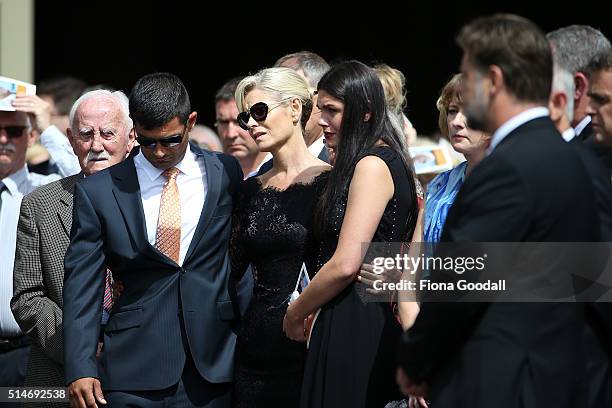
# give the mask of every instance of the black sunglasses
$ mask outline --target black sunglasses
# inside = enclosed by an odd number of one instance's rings
[[[185,128],[181,134],[167,137],[162,139],[154,139],[146,137],[141,135],[137,135],[136,140],[138,141],[139,145],[145,148],[155,149],[158,143],[167,148],[171,147],[175,147],[181,143],[188,128],[185,124]]]
[[[255,120],[259,122],[265,121],[269,112],[288,100],[293,98],[286,98],[270,107],[264,102],[258,102],[251,106],[249,110],[242,112],[238,114],[237,119],[239,126],[243,129],[248,131],[249,129],[248,122],[251,116]]]
[[[0,131],[5,130],[8,138],[16,138],[21,137],[25,129],[27,129],[27,126],[0,126]]]

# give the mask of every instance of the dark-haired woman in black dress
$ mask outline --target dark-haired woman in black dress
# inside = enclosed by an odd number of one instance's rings
[[[315,227],[322,242],[318,258],[318,272],[306,290],[287,309],[283,327],[288,337],[300,341],[305,341],[304,320],[320,307],[321,311],[314,325],[307,358],[302,388],[301,407],[383,407],[389,401],[401,398],[395,383],[395,352],[401,329],[389,304],[364,301],[365,286],[354,280],[364,259],[363,243],[378,242],[407,242],[412,236],[418,213],[414,175],[401,132],[389,120],[382,86],[373,70],[360,62],[350,61],[332,67],[319,82],[317,103],[322,112],[319,123],[324,129],[326,141],[336,159],[316,212]]]

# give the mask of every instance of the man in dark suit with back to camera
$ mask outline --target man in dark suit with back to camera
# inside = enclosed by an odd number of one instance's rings
[[[501,14],[477,19],[463,28],[457,40],[463,51],[462,70],[467,81],[463,94],[469,126],[492,134],[489,154],[467,178],[449,212],[442,236],[442,242],[591,242],[599,240],[596,209],[592,190],[586,171],[572,147],[566,144],[550,119],[547,104],[551,88],[553,65],[550,48],[544,33],[531,22],[518,16]],[[575,303],[457,303],[423,303],[415,324],[401,339],[399,380],[404,392],[428,396],[433,407],[577,407],[583,360],[580,350],[581,330],[583,322],[582,306]],[[533,265],[528,272],[530,277],[539,278],[542,271]]]
[[[155,73],[139,78],[132,91],[129,106],[140,151],[119,164],[78,182],[75,186],[73,220],[70,245],[65,258],[64,313],[65,369],[72,405],[82,407],[107,403],[111,406],[166,406],[229,407],[234,357],[236,308],[233,302],[235,290],[230,287],[228,247],[234,198],[243,175],[236,160],[229,156],[202,150],[188,143],[188,132],[196,124],[197,112],[192,112],[187,91],[178,77],[165,73]],[[114,278],[122,283],[123,290],[114,305],[104,333],[104,351],[98,364],[95,355],[100,328],[101,304],[104,286],[103,269],[107,266],[112,270]]]

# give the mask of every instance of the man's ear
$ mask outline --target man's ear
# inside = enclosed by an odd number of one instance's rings
[[[74,136],[70,127],[66,129],[66,134],[70,144],[72,146],[73,150],[73,151],[77,151],[75,150],[74,141]]]
[[[27,133],[27,143],[28,147],[30,147],[34,145],[37,139],[37,133],[34,129],[30,129]]]
[[[188,118],[188,124],[187,122],[188,130],[188,131],[192,130],[195,125],[197,121],[197,113],[198,112],[195,111],[191,112]]]
[[[583,95],[587,94],[589,87],[589,80],[583,72],[577,72],[574,76],[575,87],[575,91],[574,100],[576,102],[581,99]]]
[[[551,120],[555,123],[560,120],[565,113],[565,111],[567,104],[567,96],[565,92],[557,91],[553,91],[549,100],[549,107]]]
[[[132,127],[128,135],[127,151],[126,156],[127,157],[133,148],[135,143],[136,134],[135,129],[136,128]]]
[[[495,65],[490,65],[487,73],[487,77],[490,81],[489,93],[493,96],[500,92],[505,86],[504,80],[504,76],[503,72],[499,66]]]

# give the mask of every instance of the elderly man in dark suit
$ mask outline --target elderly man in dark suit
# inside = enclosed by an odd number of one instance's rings
[[[112,406],[167,406],[230,407],[237,308],[234,287],[229,283],[230,269],[228,249],[234,198],[243,177],[237,159],[223,154],[205,151],[190,145],[187,134],[196,123],[197,113],[191,111],[188,93],[180,79],[169,73],[154,73],[137,80],[130,96],[130,112],[141,151],[119,164],[78,182],[75,186],[73,223],[70,244],[65,257],[64,314],[65,368],[72,404],[77,407],[108,403]],[[104,280],[100,272],[106,265],[111,269],[114,277],[123,283],[123,291],[115,303],[104,333],[104,351],[98,364],[95,357],[95,344],[100,334]]]
[[[553,66],[550,48],[545,36],[532,22],[514,15],[496,15],[477,19],[463,28],[457,39],[463,50],[462,71],[466,77],[464,96],[466,114],[470,127],[492,133],[489,155],[479,164],[465,181],[449,214],[442,235],[442,242],[590,242],[599,240],[598,220],[593,191],[586,171],[574,149],[562,139],[549,117],[546,107],[551,88]],[[574,303],[424,303],[414,325],[402,338],[400,382],[406,392],[422,396],[428,394],[432,407],[572,407],[582,403],[580,385],[584,361],[580,345],[584,319],[582,305]],[[528,276],[541,277],[542,270],[532,266]]]
[[[11,302],[12,311],[23,332],[28,333],[33,340],[26,377],[25,386],[64,386],[62,321],[63,317],[62,309],[63,305],[62,292],[64,277],[64,256],[69,243],[69,235],[72,223],[73,192],[76,181],[124,160],[134,144],[132,125],[128,110],[128,98],[121,92],[112,92],[104,90],[96,90],[85,94],[74,104],[70,117],[71,126],[67,134],[82,168],[80,173],[49,184],[27,195],[22,202],[18,227],[14,274],[14,295]]]

